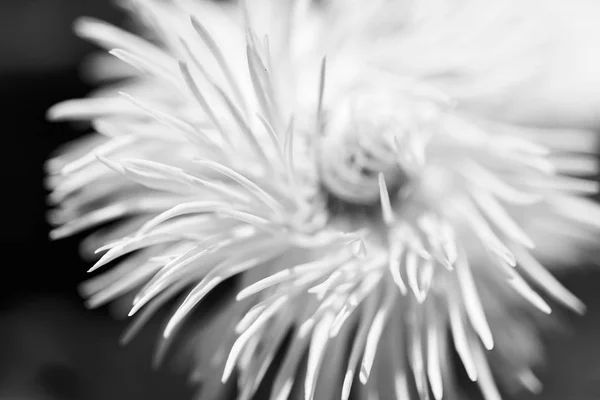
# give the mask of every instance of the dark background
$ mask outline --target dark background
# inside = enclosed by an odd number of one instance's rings
[[[84,279],[88,268],[79,258],[76,238],[51,243],[47,238],[49,228],[45,221],[46,212],[43,163],[56,146],[82,134],[66,124],[50,124],[45,119],[45,112],[52,104],[64,99],[84,96],[91,88],[79,78],[78,63],[94,48],[72,35],[72,22],[78,15],[91,15],[119,23],[124,17],[107,0],[0,0],[0,128],[2,132],[0,166],[0,208],[1,212],[0,247],[2,270],[0,297],[0,399],[190,399],[191,389],[181,376],[168,368],[152,371],[151,358],[158,327],[149,326],[130,346],[121,347],[118,341],[127,324],[109,317],[107,309],[86,310],[77,291],[77,284]]]
[[[93,48],[76,38],[71,31],[72,21],[79,15],[91,15],[119,23],[124,18],[116,8],[101,0],[0,0],[0,180],[0,261],[0,399],[189,399],[192,391],[181,375],[168,368],[152,371],[150,362],[158,325],[153,323],[131,344],[123,348],[117,342],[126,324],[109,317],[107,309],[85,310],[76,286],[84,279],[87,266],[79,258],[77,247],[79,237],[50,243],[47,238],[45,191],[42,184],[44,161],[56,146],[81,134],[65,124],[50,124],[45,119],[45,112],[49,106],[63,99],[83,96],[92,88],[81,80],[77,65]],[[540,399],[600,399],[600,298],[597,294],[600,277],[598,266],[579,269],[564,282],[588,304],[589,312],[585,317],[571,317],[572,329],[546,335],[545,340],[548,351],[547,366],[539,371],[546,388]]]

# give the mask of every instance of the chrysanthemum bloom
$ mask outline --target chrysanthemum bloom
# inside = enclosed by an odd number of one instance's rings
[[[535,314],[551,313],[547,296],[579,312],[585,307],[540,264],[577,256],[595,232],[599,210],[585,195],[596,190],[596,184],[584,178],[596,172],[592,133],[518,127],[492,118],[527,83],[544,60],[545,29],[529,22],[544,20],[519,3],[466,1],[325,1],[314,5],[307,1],[253,0],[249,7],[182,1],[129,1],[129,7],[152,35],[149,41],[98,21],[84,18],[75,25],[79,34],[109,49],[113,56],[134,68],[121,71],[126,78],[89,98],[61,103],[48,112],[54,120],[90,120],[96,132],[68,146],[48,164],[55,239],[103,225],[83,245],[85,251],[105,252],[91,270],[116,262],[114,268],[83,286],[91,306],[98,306],[134,290],[132,315],[139,313],[134,332],[160,307],[183,291],[186,295],[164,329],[165,344],[206,296],[229,278],[240,276],[236,301],[221,312],[222,328],[212,362],[225,382],[235,372],[240,399],[251,398],[279,351],[284,351],[272,387],[272,399],[287,399],[296,384],[306,399],[348,398],[353,389],[363,398],[453,398],[458,395],[450,360],[454,346],[468,376],[479,384],[487,400],[499,399],[492,371],[505,372],[507,383],[519,382],[536,391],[540,386],[530,368],[539,354],[530,323]],[[205,378],[204,391],[217,381]]]

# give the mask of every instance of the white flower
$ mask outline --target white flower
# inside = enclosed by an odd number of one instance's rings
[[[134,331],[159,307],[184,290],[187,296],[166,325],[164,336],[171,339],[193,308],[226,279],[242,276],[237,301],[222,312],[227,326],[213,362],[222,367],[225,382],[236,368],[241,400],[252,396],[288,334],[291,338],[273,385],[272,399],[287,399],[297,375],[301,375],[305,398],[349,397],[351,388],[375,397],[391,391],[400,399],[412,394],[421,399],[459,396],[451,375],[450,346],[455,347],[470,378],[478,382],[488,400],[500,398],[487,359],[493,356],[497,370],[537,391],[539,384],[529,368],[538,355],[528,343],[536,340],[522,322],[534,307],[548,315],[551,306],[530,284],[571,309],[583,311],[584,306],[536,260],[576,254],[597,233],[599,209],[583,195],[596,190],[596,184],[582,178],[597,171],[590,153],[596,137],[587,131],[556,131],[514,126],[489,117],[522,88],[543,60],[544,30],[526,18],[527,10],[510,2],[492,5],[474,1],[326,1],[314,6],[308,1],[253,0],[251,9],[185,1],[130,1],[131,8],[152,33],[156,44],[93,19],[79,21],[77,33],[111,50],[112,55],[134,67],[127,79],[89,98],[61,103],[49,111],[51,119],[92,121],[95,133],[74,143],[48,162],[55,239],[110,223],[86,239],[84,250],[104,252],[93,270],[133,253],[84,286],[90,306],[98,306],[137,289],[130,315],[141,313]],[[299,373],[305,351],[308,358],[304,374]]]

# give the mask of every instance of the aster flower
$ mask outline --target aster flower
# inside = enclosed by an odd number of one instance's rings
[[[583,178],[597,172],[591,150],[596,138],[588,131],[557,131],[512,125],[490,117],[528,82],[543,59],[546,31],[528,18],[526,8],[507,2],[492,6],[475,1],[327,1],[323,2],[256,0],[251,8],[190,1],[132,1],[127,4],[152,35],[149,41],[94,19],[77,22],[76,32],[110,50],[110,54],[134,69],[121,71],[127,79],[108,86],[88,98],[63,102],[48,111],[53,120],[90,120],[96,132],[69,145],[48,163],[54,239],[103,226],[83,242],[84,253],[103,253],[91,270],[113,263],[113,268],[83,285],[90,306],[98,306],[135,290],[131,315],[139,314],[130,333],[135,333],[156,310],[183,291],[184,298],[166,325],[163,344],[168,344],[195,307],[226,280],[240,276],[236,301],[221,312],[220,345],[211,359],[225,382],[235,373],[240,400],[252,397],[282,346],[285,350],[272,387],[272,399],[286,399],[297,384],[307,398],[349,398],[352,389],[373,399],[391,392],[398,398],[451,398],[458,395],[449,359],[454,346],[470,379],[478,382],[487,400],[500,398],[491,370],[509,372],[505,377],[537,391],[539,383],[529,368],[536,359],[535,336],[527,321],[533,312],[551,313],[548,297],[581,313],[585,306],[555,279],[538,260],[552,263],[561,257],[579,255],[596,233],[599,208],[584,196],[595,191],[597,184]]]

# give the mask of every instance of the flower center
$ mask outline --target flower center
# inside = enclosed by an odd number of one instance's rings
[[[424,143],[419,118],[415,118],[414,105],[401,97],[369,93],[357,95],[353,93],[335,104],[324,112],[324,134],[319,147],[319,172],[322,185],[328,197],[341,204],[348,206],[378,206],[380,197],[379,175],[383,174],[390,196],[394,197],[396,193],[411,181],[414,174],[419,168],[423,159]]]
[[[321,182],[328,195],[333,198],[351,205],[364,206],[373,205],[379,202],[379,188],[378,177],[380,173],[384,175],[390,194],[397,192],[409,179],[408,175],[398,163],[396,153],[393,148],[392,143],[386,140],[384,132],[373,126],[365,126],[365,124],[355,123],[348,132],[333,132],[324,138],[321,146],[319,158]]]

